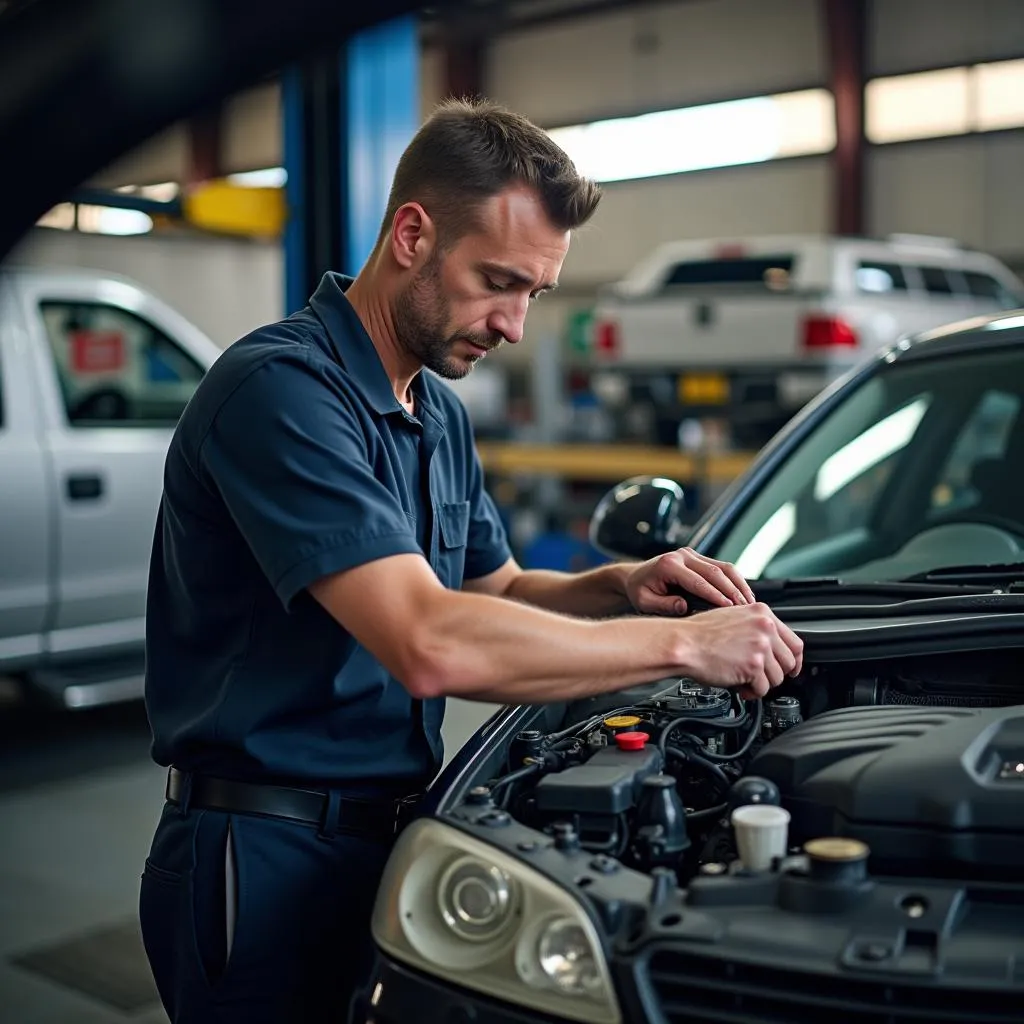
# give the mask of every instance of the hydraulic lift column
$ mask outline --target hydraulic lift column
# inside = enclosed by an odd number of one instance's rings
[[[304,306],[325,271],[333,270],[354,275],[372,250],[386,205],[391,178],[399,156],[420,123],[418,25],[415,16],[402,17],[355,35],[338,51],[319,54],[287,70],[282,81],[284,156],[289,217],[284,239],[285,314]]]

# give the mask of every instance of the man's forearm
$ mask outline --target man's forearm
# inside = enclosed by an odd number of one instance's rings
[[[526,570],[515,578],[503,596],[549,610],[582,617],[598,618],[625,614],[633,610],[626,592],[626,579],[632,566],[613,563],[580,573],[566,573],[547,570]]]

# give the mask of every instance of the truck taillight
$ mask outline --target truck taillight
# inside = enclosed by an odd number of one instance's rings
[[[804,319],[802,343],[805,349],[816,350],[835,348],[849,348],[857,346],[858,340],[856,332],[850,325],[840,318],[825,316],[811,316]]]
[[[596,353],[603,355],[614,355],[618,353],[620,346],[620,333],[618,324],[615,320],[598,321],[594,329],[594,349]]]

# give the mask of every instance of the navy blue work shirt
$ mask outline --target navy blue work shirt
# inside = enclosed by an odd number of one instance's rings
[[[243,338],[227,349],[206,375],[179,422],[170,447],[151,563],[147,613],[146,702],[157,763],[239,779],[307,783],[371,792],[422,786],[441,766],[443,699],[417,701],[305,589],[324,576],[392,555],[421,552],[444,585],[454,589],[503,565],[511,554],[496,508],[485,491],[468,415],[448,385],[423,372],[414,381],[414,416],[401,406],[370,338],[344,293],[352,279],[328,272],[305,309]]]

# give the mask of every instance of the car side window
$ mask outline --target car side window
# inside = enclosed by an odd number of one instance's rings
[[[963,274],[968,290],[972,297],[996,301],[1002,309],[1014,309],[1024,303],[1024,299],[1019,295],[1015,296],[995,278],[988,274],[975,271],[964,271]]]
[[[956,290],[950,277],[945,268],[936,266],[922,266],[918,268],[927,293],[934,295],[953,295]]]
[[[45,300],[39,306],[53,354],[69,424],[78,427],[123,426],[149,427],[174,426],[204,373],[202,366],[163,332],[147,320],[123,308],[100,303]]]
[[[1017,394],[994,389],[985,391],[964,423],[952,447],[948,458],[932,489],[931,511],[939,515],[964,509],[994,504],[994,493],[1005,487],[1005,475],[1016,471],[1006,465],[1007,446],[1011,431],[1020,413],[1021,398]]]
[[[861,261],[855,273],[855,280],[858,291],[873,294],[884,294],[894,292],[906,292],[908,287],[904,268],[898,264],[889,262]]]

